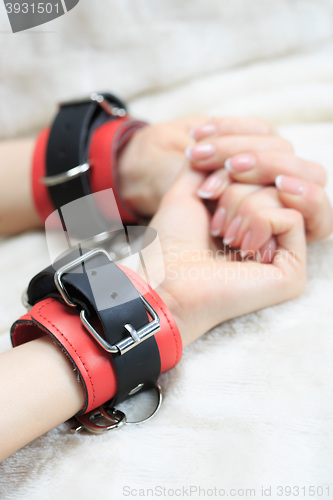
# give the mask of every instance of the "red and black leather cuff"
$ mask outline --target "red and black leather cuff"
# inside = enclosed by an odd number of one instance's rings
[[[117,169],[117,157],[121,149],[129,140],[137,130],[147,125],[146,122],[134,120],[129,117],[124,103],[116,97],[107,93],[90,95],[90,99],[82,101],[73,101],[60,105],[59,111],[50,129],[45,129],[38,137],[34,151],[32,169],[32,186],[33,196],[36,208],[43,222],[55,210],[75,200],[105,189],[112,189],[118,206],[119,213],[124,223],[134,223],[138,222],[138,216],[133,210],[128,203],[123,200],[119,192]],[[97,219],[113,219],[112,209],[104,209],[102,214],[99,206],[93,207],[90,203],[87,213]],[[80,213],[80,219],[84,218],[85,214]]]
[[[154,385],[160,373],[169,369],[179,362],[182,352],[182,342],[175,320],[158,294],[134,272],[111,262],[105,251],[97,249],[76,257],[71,254],[58,262],[56,270],[50,266],[33,278],[28,288],[28,299],[32,306],[31,310],[12,325],[11,333],[12,343],[14,347],[47,334],[51,336],[71,360],[81,379],[85,392],[85,403],[79,414],[87,413],[111,400],[112,405],[130,397],[141,388],[148,388]]]

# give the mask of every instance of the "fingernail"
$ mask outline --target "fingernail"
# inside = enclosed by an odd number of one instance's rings
[[[191,138],[195,140],[199,140],[215,134],[217,133],[217,129],[215,125],[211,124],[206,124],[206,125],[199,127],[190,130],[189,134]]]
[[[212,176],[205,180],[205,181],[202,185],[198,191],[198,196],[202,198],[207,199],[211,197],[222,184],[222,180],[221,177],[217,176]]]
[[[223,207],[219,207],[216,211],[212,219],[211,223],[211,227],[210,231],[212,236],[216,237],[217,236],[222,232],[224,225],[226,217],[226,209]]]
[[[248,230],[245,235],[242,242],[241,246],[240,251],[241,258],[244,258],[248,253],[250,248],[250,244],[252,236],[252,231],[250,230]]]
[[[291,177],[282,175],[280,175],[276,177],[275,182],[276,187],[280,190],[287,193],[292,194],[299,195],[303,193],[305,188],[304,187],[304,183],[298,179],[296,178]]]
[[[252,169],[255,165],[256,161],[254,156],[250,155],[238,155],[226,159],[224,165],[226,169],[227,170],[232,173],[238,173],[245,172]]]
[[[216,150],[215,146],[211,144],[196,144],[196,145],[188,147],[185,152],[187,158],[191,161],[198,161],[205,160],[210,158],[215,154]]]
[[[230,245],[233,242],[237,235],[237,233],[241,225],[242,221],[242,220],[241,216],[236,216],[231,222],[228,227],[226,231],[225,235],[223,239],[223,243],[226,245]]]

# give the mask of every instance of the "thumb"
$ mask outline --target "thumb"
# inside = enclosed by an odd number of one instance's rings
[[[186,163],[178,175],[175,181],[163,198],[161,202],[161,206],[170,204],[175,203],[183,203],[191,199],[195,199],[198,200],[197,192],[205,176],[203,173],[189,169]]]

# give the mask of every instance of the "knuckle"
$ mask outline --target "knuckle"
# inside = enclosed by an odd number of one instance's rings
[[[294,150],[293,145],[286,139],[281,137],[277,137],[276,140],[278,145],[280,149],[282,149],[286,151],[293,152]]]
[[[317,181],[321,186],[325,186],[327,182],[327,173],[325,169],[321,164],[317,163],[314,164],[314,165],[316,169],[316,173]]]
[[[241,214],[246,214],[248,215],[255,214],[260,206],[254,197],[248,196],[250,197],[245,198],[241,204],[240,203],[239,212]]]
[[[234,204],[237,199],[238,201],[239,195],[239,186],[236,184],[231,184],[222,195],[220,198],[219,205],[224,207],[227,208],[233,204]]]
[[[302,227],[304,228],[304,220],[303,216],[298,210],[294,209],[286,209],[289,210],[289,215],[292,219],[295,226]]]
[[[263,134],[271,135],[272,134],[274,135],[276,132],[272,124],[267,121],[257,117],[253,116],[249,119],[255,124],[256,124],[258,129],[260,129]]]
[[[317,210],[324,205],[326,198],[325,192],[324,192],[323,188],[320,187],[315,185],[313,185],[308,189],[307,194],[307,201],[309,210],[312,211]]]

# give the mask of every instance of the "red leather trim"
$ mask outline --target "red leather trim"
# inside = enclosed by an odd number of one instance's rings
[[[32,187],[33,197],[36,209],[43,223],[46,219],[54,210],[54,208],[48,195],[47,187],[39,180],[45,176],[45,163],[47,144],[50,132],[49,127],[40,133],[37,139],[33,156],[32,169]]]
[[[110,121],[99,127],[94,133],[91,140],[89,150],[89,160],[91,164],[91,188],[92,192],[97,192],[103,190],[112,188],[115,196],[121,218],[124,223],[137,223],[138,217],[128,204],[120,196],[118,187],[117,168],[117,156],[120,150],[130,139],[136,131],[146,125],[146,122],[136,121],[125,117]],[[40,179],[45,176],[46,169],[45,164],[47,144],[50,132],[49,128],[42,131],[37,139],[33,156],[32,167],[32,189],[34,202],[38,213],[43,223],[54,210],[53,205],[49,197],[47,187],[40,182]],[[105,206],[100,206],[100,209],[106,217],[111,216],[108,210]]]
[[[84,386],[86,398],[85,404],[80,413],[88,412],[104,403],[115,395],[117,386],[116,377],[111,358],[94,340],[84,328],[76,311],[71,309],[54,299],[46,299],[36,304],[30,311],[30,319],[22,318],[14,327],[12,338],[13,345],[16,346],[39,337],[44,333],[49,334],[69,357],[79,374]]]
[[[79,374],[84,386],[86,397],[85,406],[81,409],[80,414],[89,412],[112,398],[116,394],[117,382],[111,356],[99,346],[83,326],[77,312],[54,299],[46,299],[36,304],[30,312],[20,318],[12,327],[12,342],[14,347],[35,339],[47,333],[59,344],[64,352],[68,355]],[[182,342],[178,328],[171,314],[162,300],[155,291],[150,288],[137,274],[127,268],[123,268],[129,278],[137,288],[151,304],[160,318],[161,329],[155,336],[161,359],[161,373],[173,367],[180,360],[182,351]]]
[[[121,149],[130,139],[136,131],[146,125],[145,122],[129,120],[125,118],[105,123],[96,130],[91,140],[89,152],[89,157],[92,168],[91,188],[94,193],[108,188],[112,188],[114,193],[121,219],[126,224],[138,222],[138,217],[127,202],[122,199],[119,192],[118,174],[116,166],[117,164],[117,157]],[[112,217],[112,212],[111,208],[102,204],[99,208],[105,217]]]

